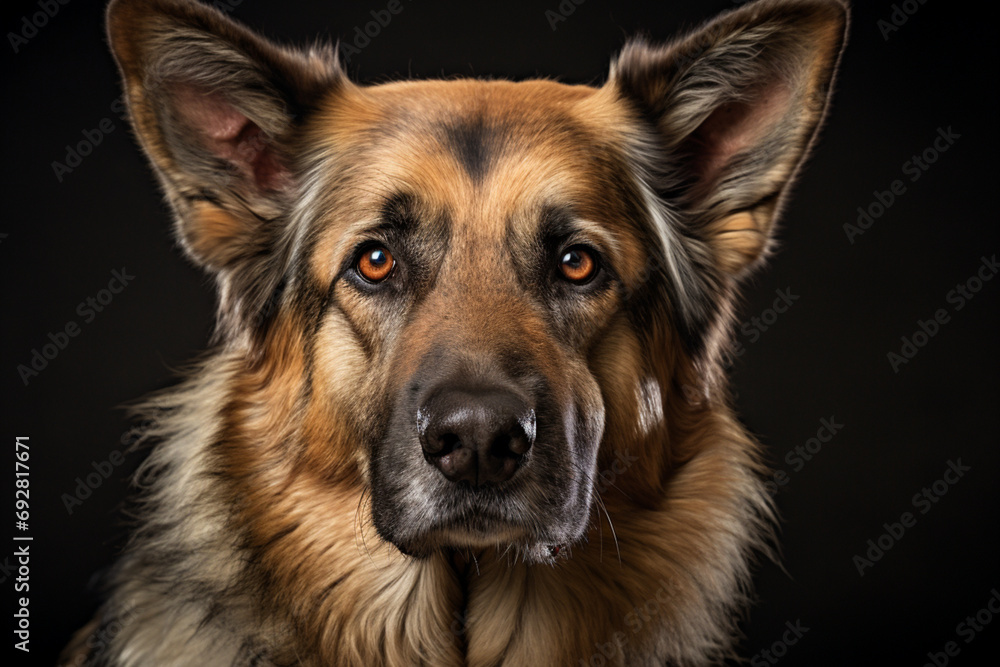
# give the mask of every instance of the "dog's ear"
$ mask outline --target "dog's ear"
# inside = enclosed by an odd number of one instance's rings
[[[220,273],[235,270],[242,259],[260,253],[262,243],[276,232],[272,228],[285,212],[295,186],[288,145],[298,125],[317,97],[344,79],[333,51],[328,49],[298,51],[274,45],[210,7],[185,0],[113,0],[108,9],[107,21],[110,44],[123,76],[131,122],[162,183],[177,218],[177,232],[182,245],[198,264]]]
[[[627,45],[613,67],[607,86],[635,110],[644,129],[634,137],[630,152],[637,163],[668,271],[674,283],[673,305],[682,331],[695,352],[732,287],[767,252],[784,194],[807,153],[822,120],[847,30],[847,6],[839,0],[761,0],[724,14],[682,39],[656,48],[638,40]]]
[[[823,117],[835,71],[846,36],[847,8],[840,0],[762,0],[727,13],[682,40],[656,49],[638,41],[627,45],[613,69],[611,83],[651,121],[656,131],[648,140],[655,164],[649,164],[658,194],[681,212],[687,224],[712,246],[719,268],[737,274],[765,252],[784,193],[807,153]]]

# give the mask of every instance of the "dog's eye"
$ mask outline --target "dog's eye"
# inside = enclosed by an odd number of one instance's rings
[[[385,279],[390,273],[394,267],[395,261],[388,249],[382,246],[372,246],[363,251],[358,260],[356,270],[365,279],[371,282],[379,282]]]
[[[583,246],[573,246],[563,251],[560,260],[559,267],[563,276],[568,280],[577,284],[587,283],[596,274],[597,263],[591,251]]]

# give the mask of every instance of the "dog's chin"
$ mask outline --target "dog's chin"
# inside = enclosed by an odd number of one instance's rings
[[[491,552],[511,562],[522,562],[531,564],[552,563],[568,555],[568,544],[578,538],[531,535],[528,530],[512,526],[495,526],[491,528],[460,526],[444,526],[419,536],[414,536],[406,540],[391,540],[402,553],[415,558],[423,559],[439,553],[455,552],[477,558]]]
[[[496,555],[497,560],[526,563],[550,563],[569,555],[569,547],[583,539],[592,520],[591,491],[576,489],[570,494],[577,502],[549,503],[531,488],[480,489],[475,492],[455,487],[447,487],[438,495],[426,494],[417,497],[417,502],[404,502],[376,486],[373,490],[373,520],[380,537],[408,556],[423,558],[442,553],[467,554],[479,560],[481,556]]]

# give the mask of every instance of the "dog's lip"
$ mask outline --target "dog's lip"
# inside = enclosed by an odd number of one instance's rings
[[[458,515],[452,517],[448,517],[434,523],[426,532],[456,533],[494,538],[503,534],[517,533],[526,534],[530,532],[529,526],[524,522],[501,516],[492,514],[478,514],[470,517]]]
[[[512,547],[528,562],[555,564],[558,560],[570,558],[570,542],[558,542],[534,536],[526,532],[492,531],[483,533],[449,529],[440,529],[423,535],[418,539],[401,546],[401,551],[415,557],[426,557],[437,552],[473,554],[480,553],[484,550],[496,549],[498,553],[508,553]]]
[[[494,546],[498,544],[537,542],[537,536],[528,522],[501,516],[493,512],[470,515],[462,513],[437,519],[409,537],[406,542],[427,544],[439,547],[478,547]]]
[[[528,533],[511,525],[503,526],[498,525],[488,529],[476,529],[460,525],[439,525],[409,536],[395,543],[403,552],[412,555],[426,555],[442,549],[481,549],[516,544],[536,543]]]
[[[528,535],[522,530],[517,530],[515,526],[499,526],[490,530],[479,530],[463,526],[449,526],[437,530],[436,541],[441,541],[443,545],[452,546],[483,546],[504,543],[524,542]]]

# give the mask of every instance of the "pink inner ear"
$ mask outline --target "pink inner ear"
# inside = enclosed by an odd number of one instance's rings
[[[279,189],[286,184],[287,172],[276,154],[268,137],[259,126],[238,110],[221,94],[210,92],[198,86],[181,84],[173,87],[174,99],[179,114],[186,124],[201,135],[203,146],[214,155],[224,159],[236,166],[243,174],[252,180],[255,187],[262,191]]]
[[[766,86],[762,86],[750,92],[746,99],[724,103],[717,107],[692,135],[691,139],[694,144],[695,165],[699,186],[711,190],[723,171],[737,155],[752,148],[768,134],[782,119],[788,111],[791,100],[791,89],[782,82],[773,82]]]

